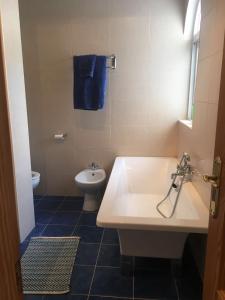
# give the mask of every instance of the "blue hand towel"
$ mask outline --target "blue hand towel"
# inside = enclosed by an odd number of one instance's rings
[[[89,77],[93,78],[94,74],[95,67],[96,61],[96,55],[83,55],[85,56],[80,56],[77,58],[77,62],[79,71],[79,76],[82,77]]]
[[[74,109],[93,110],[103,109],[106,94],[107,84],[107,71],[106,67],[107,63],[107,56],[95,56],[95,61],[93,70],[93,76],[84,76],[85,73],[91,75],[90,69],[85,66],[89,65],[88,60],[90,63],[90,56],[81,57],[82,56],[75,56],[74,59]],[[85,58],[85,57],[88,59],[84,62]],[[82,63],[79,62],[82,60]],[[82,71],[85,70],[85,72]]]

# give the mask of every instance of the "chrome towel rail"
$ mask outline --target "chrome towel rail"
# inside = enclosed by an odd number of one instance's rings
[[[107,58],[110,62],[109,61],[110,65],[107,66],[107,68],[114,69],[116,69],[117,65],[117,63],[116,56],[113,54],[109,56],[107,56]]]

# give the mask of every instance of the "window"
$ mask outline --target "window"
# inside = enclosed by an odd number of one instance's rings
[[[195,12],[192,25],[192,43],[191,64],[190,78],[189,87],[189,91],[188,112],[188,119],[191,120],[193,119],[194,111],[194,103],[195,89],[196,83],[197,67],[198,63],[199,43],[200,28],[201,20],[201,3],[199,0],[195,8]]]

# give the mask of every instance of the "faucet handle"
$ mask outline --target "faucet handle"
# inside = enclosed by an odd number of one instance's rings
[[[89,167],[89,168],[93,170],[97,169],[100,167],[94,162],[93,162],[87,166]]]
[[[185,153],[184,151],[183,156],[187,161],[190,161],[191,160],[190,156],[186,151]]]

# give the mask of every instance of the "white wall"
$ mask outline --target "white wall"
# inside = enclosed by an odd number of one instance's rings
[[[214,156],[214,152],[216,129],[217,115],[219,96],[220,82],[224,42],[225,22],[225,0],[202,0],[202,17],[200,37],[200,43],[199,60],[196,87],[195,102],[196,103],[192,129],[182,124],[179,127],[179,156],[185,151],[190,153],[192,160],[192,164],[200,174],[212,174],[212,168]],[[196,259],[200,271],[203,277],[206,237],[193,235],[190,240],[193,253]],[[194,176],[193,182],[197,190],[208,207],[210,202],[211,186],[203,182],[201,176]]]
[[[21,28],[24,59],[32,160],[32,167],[41,173],[42,178],[39,193],[70,195],[78,193],[73,180],[75,174],[94,160],[109,171],[116,155],[153,156],[177,156],[178,132],[177,120],[185,117],[187,98],[187,85],[189,76],[190,44],[183,39],[183,28],[186,2],[178,0],[76,0],[50,0],[46,1],[28,0],[20,0]],[[109,72],[109,83],[106,104],[103,111],[94,112],[73,110],[73,81],[72,56],[87,53],[106,54],[116,53],[118,61],[118,69]],[[60,131],[68,133],[68,139],[62,144],[53,143],[52,135]]]
[[[211,174],[214,155],[215,137],[216,131],[217,113],[219,97],[220,82],[223,52],[225,27],[225,0],[206,0],[202,2],[202,17],[200,37],[200,42],[199,59],[197,75],[195,99],[195,110],[192,129],[180,124],[179,133],[179,155],[184,151],[191,153],[192,163],[201,174]],[[193,183],[205,202],[208,207],[209,205],[211,188],[210,184],[205,184],[200,176],[195,176]]]
[[[19,220],[20,238],[22,242],[24,239],[34,226],[34,218],[33,199],[31,177],[30,155],[28,129],[26,100],[24,82],[22,54],[18,5],[17,0],[0,0],[0,7],[3,36],[3,41],[5,61],[8,96],[11,127],[13,154],[16,185],[16,190],[18,213]]]

